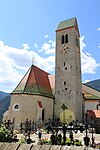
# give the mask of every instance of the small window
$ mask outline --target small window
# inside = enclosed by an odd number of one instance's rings
[[[71,91],[71,89],[69,92],[70,95]]]
[[[64,35],[62,35],[62,44],[64,44]]]
[[[66,81],[64,81],[64,85],[66,85]]]
[[[20,107],[19,104],[15,104],[13,107],[14,110],[19,110]]]
[[[67,88],[64,89],[67,90]]]
[[[15,105],[14,109],[19,109],[19,105]]]
[[[59,95],[60,93],[60,91],[56,91],[58,92]]]
[[[68,35],[66,33],[65,38],[65,43],[68,43]]]
[[[64,65],[65,67],[65,63],[64,61]]]
[[[58,67],[59,72],[60,71],[60,67]]]

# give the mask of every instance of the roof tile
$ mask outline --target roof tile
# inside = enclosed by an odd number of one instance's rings
[[[32,94],[36,94],[46,96],[51,97],[53,96],[52,91],[49,80],[48,75],[49,75],[48,73],[33,65],[32,65],[27,72],[21,81],[12,93],[13,94],[21,93]]]

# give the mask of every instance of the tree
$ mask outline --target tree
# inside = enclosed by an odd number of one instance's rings
[[[10,142],[12,138],[12,135],[10,130],[8,129],[3,125],[1,125],[0,128],[0,142]]]

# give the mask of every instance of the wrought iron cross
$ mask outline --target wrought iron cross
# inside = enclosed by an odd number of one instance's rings
[[[63,102],[63,105],[60,107],[64,110],[68,108],[67,107]]]

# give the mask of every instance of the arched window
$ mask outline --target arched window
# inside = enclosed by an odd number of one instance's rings
[[[65,37],[65,43],[68,43],[68,34],[66,34]]]
[[[66,81],[64,81],[64,85],[66,85]]]
[[[97,104],[96,108],[97,106],[97,110],[99,110],[100,106],[100,104]]]
[[[64,35],[62,35],[62,44],[64,44]]]
[[[19,105],[15,105],[14,109],[19,109]]]
[[[19,104],[15,104],[14,103],[13,110],[19,110],[20,107]]]

